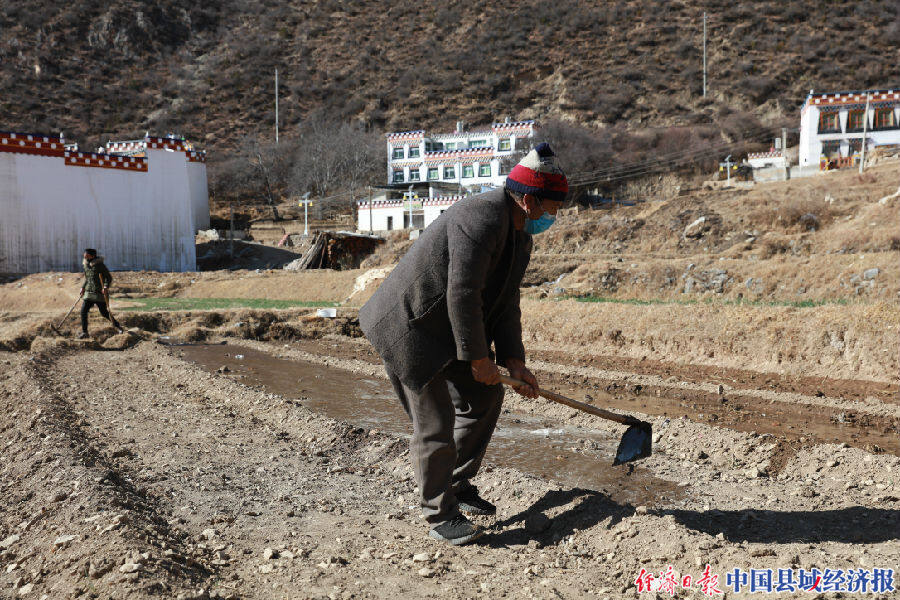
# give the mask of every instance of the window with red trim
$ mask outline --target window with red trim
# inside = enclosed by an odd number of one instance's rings
[[[897,127],[897,124],[893,107],[888,107],[886,108],[880,108],[875,110],[874,127],[877,129],[892,129]]]
[[[856,131],[862,131],[864,127],[864,110],[851,110],[848,115],[847,128],[847,132]]]
[[[840,132],[839,117],[838,112],[820,112],[818,132],[821,133]]]

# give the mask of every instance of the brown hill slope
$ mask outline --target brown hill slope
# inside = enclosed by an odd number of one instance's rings
[[[749,109],[768,122],[794,113],[809,89],[841,89],[900,85],[900,18],[897,1],[780,2],[764,0],[751,5],[714,0],[658,3],[650,0],[587,3],[574,0],[490,4],[428,0],[419,3],[327,0],[291,4],[269,0],[226,0],[213,4],[181,0],[137,1],[129,4],[44,0],[0,5],[0,129],[65,132],[94,144],[103,134],[124,135],[150,130],[178,130],[213,148],[235,147],[244,135],[273,131],[273,70],[279,67],[282,78],[282,128],[289,131],[314,108],[390,130],[451,125],[457,118],[476,124],[507,116],[518,118],[561,116],[591,123],[624,123],[642,127],[722,120]],[[700,97],[702,12],[709,13],[709,98]]]
[[[817,177],[756,185],[750,190],[730,189],[702,191],[657,202],[640,203],[635,206],[562,215],[548,232],[537,236],[526,283],[543,285],[533,291],[543,295],[584,295],[620,299],[676,299],[719,298],[790,302],[874,299],[892,301],[900,294],[900,273],[896,268],[900,239],[896,225],[900,213],[897,162],[885,162],[861,175],[853,170],[833,172]]]

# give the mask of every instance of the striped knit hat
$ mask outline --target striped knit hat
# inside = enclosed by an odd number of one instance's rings
[[[557,158],[550,145],[544,142],[539,144],[526,155],[511,171],[506,180],[506,188],[514,192],[522,194],[531,194],[543,199],[558,201],[564,201],[568,191],[568,185],[566,176],[558,164]]]

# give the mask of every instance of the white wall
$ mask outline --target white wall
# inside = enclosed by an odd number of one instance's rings
[[[430,135],[425,132],[409,132],[409,137],[404,134],[388,134],[387,147],[387,182],[394,185],[393,173],[395,169],[403,171],[403,182],[396,183],[410,184],[410,170],[420,170],[419,182],[427,182],[427,170],[429,166],[425,161],[426,140],[455,145],[461,144],[464,149],[473,141],[483,140],[485,144],[493,149],[489,156],[476,158],[479,162],[475,164],[475,176],[470,178],[462,178],[463,164],[453,160],[454,156],[448,156],[445,161],[440,161],[441,166],[455,166],[455,177],[446,178],[443,167],[440,172],[440,179],[431,181],[447,183],[457,183],[464,186],[503,185],[507,174],[500,174],[500,165],[502,158],[527,149],[534,134],[533,121],[513,123],[495,123],[490,130]],[[491,176],[478,176],[478,166],[487,161],[491,166]],[[500,139],[511,139],[511,146],[510,150],[499,150]],[[419,157],[414,159],[409,158],[409,148],[419,148]],[[393,159],[394,148],[403,149],[403,159]]]
[[[423,206],[425,227],[429,225],[442,214],[442,212],[449,208],[450,204],[434,205],[427,205]]]
[[[862,140],[862,132],[845,133],[841,132],[818,134],[818,128],[820,109],[814,105],[808,105],[801,115],[801,120],[799,154],[799,166],[804,167],[818,166],[821,158],[823,142],[837,140],[841,142],[841,156],[849,156],[849,140]],[[894,144],[900,144],[900,129],[895,129],[876,131],[872,131],[875,108],[870,108],[868,112],[867,151],[879,145]],[[849,109],[839,109],[839,120],[842,130],[846,130],[849,113]],[[900,122],[900,107],[894,107],[894,114],[895,121]]]
[[[790,177],[791,170],[784,166],[767,166],[760,168],[754,168],[753,173],[753,179],[757,182],[764,182],[783,181],[789,179]]]
[[[186,163],[188,175],[188,179],[191,202],[193,207],[194,221],[194,225],[197,230],[202,229],[209,229],[210,222],[208,182],[205,162],[196,162],[190,161]]]
[[[780,150],[775,152],[759,153],[753,153],[749,154],[746,162],[754,169],[759,169],[771,167],[777,167],[784,168],[787,164],[785,158]]]
[[[358,204],[358,223],[357,230],[361,232],[376,231],[374,232],[388,231],[388,217],[392,217],[392,225],[390,230],[404,229],[404,210],[401,203],[380,204],[376,202],[370,212],[368,203],[364,201]],[[422,212],[424,219],[424,227],[427,227],[454,203],[463,198],[463,196],[453,196],[431,199],[422,199],[423,203]],[[370,214],[372,227],[370,230]]]
[[[391,230],[403,229],[404,221],[404,212],[402,204],[396,203],[385,206],[381,206],[376,203],[370,212],[369,207],[367,203],[362,203],[358,205],[358,231],[364,232],[372,230],[377,232]],[[388,217],[392,218],[391,228],[388,227]],[[371,220],[371,230],[370,227],[370,218]]]
[[[53,270],[76,271],[81,270],[81,255],[84,247],[96,247],[104,257],[110,269],[131,270],[186,271],[196,269],[194,234],[197,228],[183,152],[148,151],[146,172],[107,168],[66,165],[62,157],[0,152],[0,272],[21,273]]]

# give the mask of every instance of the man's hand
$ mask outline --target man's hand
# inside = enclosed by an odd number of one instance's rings
[[[84,287],[82,287],[79,294],[79,297],[82,297],[84,295],[85,291]]]
[[[495,363],[488,357],[471,361],[471,368],[473,377],[476,381],[485,385],[495,385],[500,383],[500,373]]]
[[[515,387],[515,391],[526,397],[533,398],[538,398],[538,393],[539,385],[536,378],[525,365],[524,362],[518,359],[506,359],[506,365],[511,377],[524,381],[528,385]]]

